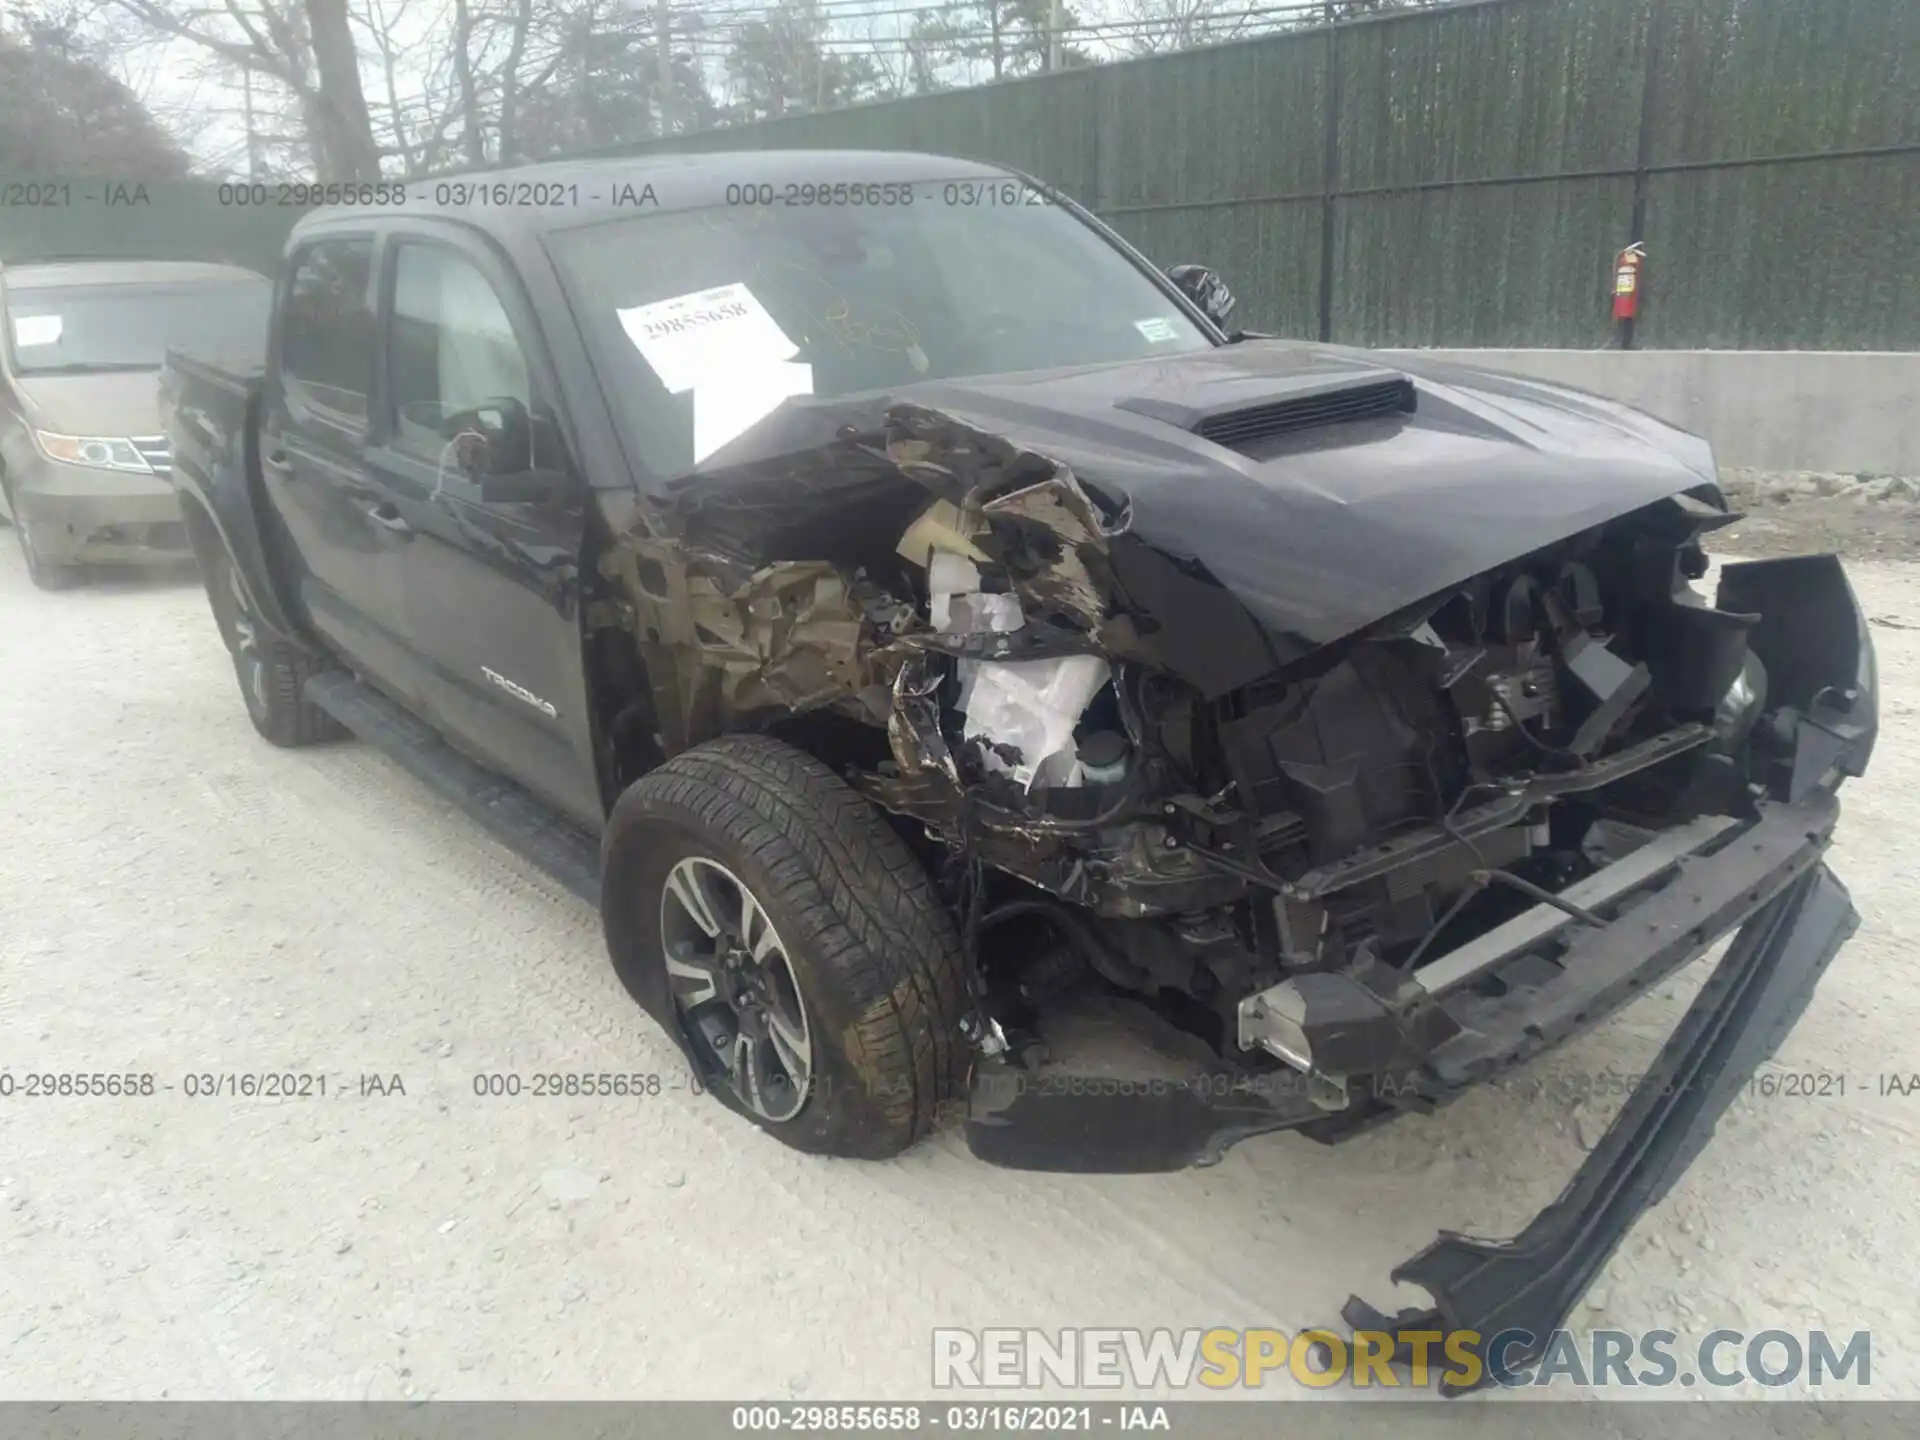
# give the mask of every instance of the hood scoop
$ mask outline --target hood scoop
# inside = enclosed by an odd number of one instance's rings
[[[1158,419],[1223,446],[1236,449],[1287,434],[1355,421],[1413,413],[1417,404],[1417,391],[1410,377],[1391,371],[1374,369],[1329,376],[1306,376],[1281,384],[1278,394],[1271,381],[1261,386],[1260,398],[1235,397],[1207,405],[1182,404],[1149,397],[1125,397],[1114,402],[1117,407]]]

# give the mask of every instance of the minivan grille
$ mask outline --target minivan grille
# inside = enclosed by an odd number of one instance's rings
[[[165,436],[148,437],[133,437],[130,442],[155,473],[165,475],[171,472],[170,439]]]

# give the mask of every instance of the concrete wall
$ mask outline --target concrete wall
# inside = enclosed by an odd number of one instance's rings
[[[1722,466],[1920,476],[1920,352],[1432,349],[1413,352],[1571,385],[1626,402],[1709,439]]]

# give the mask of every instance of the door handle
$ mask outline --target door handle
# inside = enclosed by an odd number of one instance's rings
[[[275,449],[262,456],[261,464],[264,468],[279,473],[286,474],[292,472],[293,466],[291,458],[285,450]]]
[[[412,527],[392,504],[380,502],[366,507],[365,512],[373,522],[393,532],[404,535],[411,535]]]

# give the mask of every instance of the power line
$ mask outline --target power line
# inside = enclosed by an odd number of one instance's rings
[[[1106,28],[1171,27],[1186,24],[1216,24],[1274,15],[1325,14],[1325,0],[1295,0],[1291,3],[1231,11],[1196,10],[1184,14],[1082,22],[1060,27],[1063,33]],[[704,10],[692,12],[702,22],[698,29],[681,32],[697,37],[700,33],[736,28],[745,24],[767,24],[782,17],[806,18],[808,10],[777,5],[742,9]],[[833,20],[941,16],[954,9],[983,9],[990,0],[977,4],[959,3],[838,11],[838,5],[871,4],[876,0],[815,0],[814,13],[837,7]],[[722,23],[709,23],[708,15],[716,16]],[[1033,26],[1034,31],[1046,31],[1052,27]]]
[[[1197,12],[1182,16],[1152,17],[1082,22],[1056,27],[1062,35],[1087,35],[1185,27],[1210,29],[1255,18],[1285,14],[1324,13],[1324,4],[1298,3],[1227,12]],[[753,25],[767,26],[780,12],[776,9],[750,17],[741,11],[742,18],[724,24],[705,26],[677,37],[680,42],[696,44],[723,35],[739,35]],[[859,19],[938,14],[949,6],[900,8],[868,12],[846,17]],[[852,44],[891,43],[892,37],[875,42],[860,36],[825,34],[809,38],[816,44]],[[938,37],[943,40],[989,38],[995,33],[989,26],[967,30],[943,30]],[[999,31],[1003,37],[1012,34],[1044,35],[1054,32],[1054,27],[1039,25]]]

